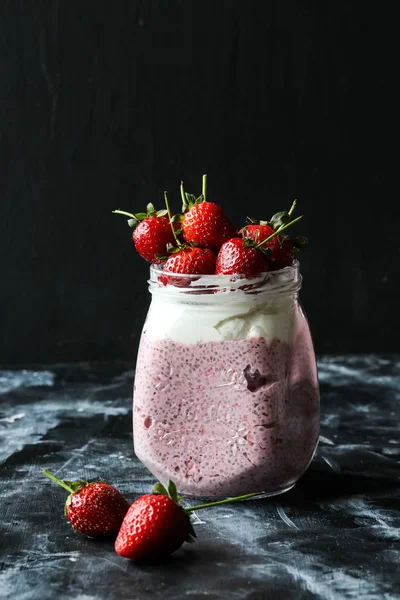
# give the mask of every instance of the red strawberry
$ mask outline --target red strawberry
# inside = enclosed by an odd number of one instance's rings
[[[288,266],[292,266],[294,259],[294,249],[293,245],[287,238],[283,238],[280,243],[274,250],[271,248],[272,252],[268,259],[271,263],[271,268],[274,270],[278,270]],[[267,242],[266,244],[267,248],[270,242]]]
[[[207,175],[203,175],[202,182],[202,194],[197,198],[192,194],[184,193],[183,182],[181,182],[181,195],[183,204],[182,209],[184,212],[181,222],[182,231],[184,239],[187,243],[196,245],[218,251],[222,244],[229,239],[237,236],[237,232],[226,216],[221,207],[216,204],[207,201]]]
[[[166,261],[164,257],[167,253],[169,246],[174,244],[175,241],[168,217],[161,217],[153,216],[145,219],[138,224],[133,233],[133,240],[137,251],[146,261],[156,264],[160,264]]]
[[[187,243],[194,243],[200,246],[214,250],[218,250],[225,241],[237,236],[237,232],[226,216],[221,207],[211,202],[204,201],[195,204],[183,215],[182,226],[183,237]]]
[[[60,480],[43,468],[44,474],[70,492],[65,505],[65,513],[74,529],[90,537],[116,536],[130,505],[118,490],[112,486],[102,482],[89,483],[82,481],[73,482]]]
[[[268,263],[260,251],[251,246],[242,238],[233,238],[223,244],[218,253],[215,274],[241,274],[250,277],[258,275],[269,270]]]
[[[252,241],[265,255],[268,261],[271,270],[277,270],[293,264],[294,258],[294,249],[303,247],[307,242],[306,238],[297,237],[293,238],[284,237],[279,234],[286,229],[300,220],[302,216],[292,219],[292,215],[298,202],[295,199],[289,211],[282,211],[274,214],[269,222],[265,221],[257,221],[248,217],[249,224],[242,228],[239,233],[248,241]]]
[[[271,251],[267,257],[271,269],[276,270],[292,265],[294,258],[294,251],[293,244],[286,238],[281,238],[277,235],[268,241],[262,246],[263,250],[268,249]],[[253,241],[255,244],[259,244],[276,232],[269,224],[249,224],[239,232],[246,238]]]
[[[119,210],[112,211],[117,214],[122,214],[129,217],[128,224],[134,228],[133,239],[135,247],[139,254],[147,261],[156,264],[160,264],[165,262],[169,246],[173,246],[175,242],[175,236],[171,226],[167,210],[163,210],[157,211],[152,204],[147,204],[147,213],[138,213],[134,214]],[[181,226],[176,222],[173,229],[177,229]]]
[[[172,254],[165,263],[164,268],[164,272],[169,272],[189,274],[213,274],[215,269],[216,261],[216,255],[210,250],[206,248],[193,247],[189,246],[185,246],[180,250]]]
[[[167,260],[164,266],[163,273],[159,278],[160,282],[164,285],[170,284],[180,287],[186,287],[190,285],[192,279],[165,275],[164,273],[200,274],[213,274],[215,270],[216,260],[215,254],[210,249],[187,246],[183,246],[179,251],[172,254]]]
[[[240,229],[239,234],[246,238],[250,239],[257,244],[261,242],[265,239],[272,235],[275,231],[270,225],[266,224],[250,224]],[[270,240],[270,242],[277,241],[276,236]]]
[[[264,492],[251,493],[243,496],[213,502],[184,509],[180,506],[175,484],[169,480],[167,489],[159,483],[155,486],[153,494],[147,494],[139,498],[133,503],[125,517],[115,543],[115,552],[121,556],[136,560],[141,560],[157,558],[170,554],[178,549],[185,542],[195,542],[196,534],[190,520],[190,514],[194,511],[221,504],[239,501],[260,495]]]
[[[147,494],[139,498],[133,503],[125,517],[115,543],[115,551],[121,556],[135,560],[166,555],[177,550],[189,537],[190,519],[181,506],[167,496],[160,494]]]
[[[119,555],[132,559],[139,560],[167,555],[177,550],[185,541],[192,542],[196,536],[190,520],[190,510],[184,510],[180,505],[176,487],[174,483],[169,480],[167,490],[162,484],[156,483],[153,494],[147,494],[138,498],[132,505],[125,517],[115,542],[115,550]]]

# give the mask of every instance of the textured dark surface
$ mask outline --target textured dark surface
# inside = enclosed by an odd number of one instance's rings
[[[140,211],[150,200],[159,208],[166,188],[175,211],[180,208],[178,185],[183,177],[189,191],[199,192],[202,172],[209,174],[209,197],[226,208],[236,226],[242,225],[246,214],[266,219],[296,198],[306,217],[296,233],[310,237],[310,248],[303,253],[304,301],[313,329],[318,353],[398,351],[399,213],[395,206],[397,185],[392,187],[390,175],[395,172],[392,132],[399,111],[390,89],[397,80],[397,32],[390,34],[392,15],[388,7],[348,0],[344,2],[307,2],[295,0],[117,0],[1,0],[0,5],[0,276],[0,360],[2,364],[132,358],[147,307],[147,265],[134,254],[125,220],[110,213],[115,208]]]
[[[400,439],[399,435],[400,357],[354,356],[321,358],[319,363],[322,397],[322,436],[318,453],[307,473],[292,491],[280,497],[215,508],[194,515],[199,540],[193,545],[186,545],[164,563],[138,566],[116,555],[110,542],[95,542],[72,532],[68,523],[60,518],[65,493],[43,477],[38,467],[46,467],[63,479],[103,477],[118,487],[130,500],[152,489],[153,478],[133,455],[131,435],[131,398],[133,375],[124,364],[68,365],[33,371],[0,372],[1,552],[0,597],[12,600],[113,600],[120,597],[135,600],[170,598],[249,600],[340,600],[394,600],[400,597]]]

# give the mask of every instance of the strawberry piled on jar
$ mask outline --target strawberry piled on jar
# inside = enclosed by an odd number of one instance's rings
[[[185,192],[183,182],[179,188],[183,206],[180,214],[171,212],[167,191],[164,195],[165,208],[158,210],[150,203],[144,213],[130,213],[119,209],[112,212],[130,217],[128,223],[133,229],[133,241],[136,249],[140,256],[150,263],[162,265],[165,273],[171,273],[209,275],[239,275],[247,277],[255,277],[265,272],[279,270],[292,265],[295,259],[296,250],[304,246],[307,242],[306,238],[288,236],[286,230],[302,218],[292,216],[296,206],[295,200],[289,210],[275,213],[268,222],[247,217],[246,223],[237,230],[219,205],[207,199],[207,175],[202,176],[202,193],[198,196]],[[167,284],[169,280],[166,276],[162,281]]]

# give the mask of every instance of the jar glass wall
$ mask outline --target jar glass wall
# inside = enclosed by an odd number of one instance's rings
[[[291,488],[307,468],[315,452],[319,435],[319,396],[316,364],[309,326],[297,296],[302,283],[297,261],[292,267],[267,273],[251,280],[235,276],[196,276],[164,274],[161,268],[152,266],[149,284],[152,300],[143,330],[138,354],[134,391],[134,446],[136,455],[161,482],[174,481],[180,492],[187,495],[225,497],[261,491],[272,496]]]

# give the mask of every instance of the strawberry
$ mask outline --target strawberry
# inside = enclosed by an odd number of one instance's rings
[[[99,537],[116,536],[130,505],[120,492],[114,487],[103,482],[91,482],[79,481],[73,482],[60,480],[43,468],[42,470],[45,475],[70,492],[65,504],[65,514],[74,529],[89,537]]]
[[[294,250],[293,245],[287,237],[280,238],[279,236],[275,236],[264,244],[261,248],[265,249],[269,248],[270,252],[267,257],[270,269],[277,270],[293,264],[294,256]],[[244,237],[258,244],[262,242],[275,233],[275,231],[269,224],[249,224],[239,232]]]
[[[237,232],[228,219],[221,207],[216,204],[206,200],[206,180],[207,176],[203,174],[203,187],[202,194],[197,198],[191,194],[185,194],[182,182],[181,187],[181,194],[183,202],[183,209],[184,213],[181,223],[183,236],[185,241],[190,244],[194,244],[217,251],[225,241],[237,236]]]
[[[184,239],[188,243],[194,243],[200,246],[214,250],[218,250],[224,242],[238,235],[220,206],[211,202],[203,201],[194,205],[184,214],[182,222],[182,230]]]
[[[293,264],[295,248],[301,248],[307,243],[307,239],[298,237],[294,238],[278,235],[282,231],[302,218],[302,216],[292,220],[292,214],[296,206],[296,199],[292,205],[289,211],[278,212],[272,216],[270,222],[266,221],[257,221],[248,217],[249,224],[242,228],[239,232],[246,241],[251,241],[263,251],[268,261],[271,270],[277,270]]]
[[[115,552],[123,557],[138,560],[160,557],[173,553],[186,541],[190,542],[194,540],[195,534],[188,515],[183,508],[179,505],[175,485],[169,482],[169,495],[159,483],[155,490],[162,489],[161,493],[146,494],[138,498],[131,506],[125,517],[115,542]]]
[[[191,274],[213,274],[215,269],[216,261],[216,255],[210,249],[188,246],[184,246],[169,257],[164,266],[164,272],[169,272]]]
[[[118,555],[135,560],[143,560],[157,558],[170,554],[180,548],[185,541],[190,543],[195,541],[196,535],[190,519],[191,512],[217,505],[244,500],[256,496],[260,496],[263,492],[250,493],[245,495],[200,505],[184,509],[179,503],[182,498],[178,496],[175,484],[169,480],[167,489],[161,484],[157,482],[152,494],[147,494],[140,497],[132,504],[125,517],[115,542],[115,550]]]
[[[256,244],[263,241],[268,237],[275,233],[274,229],[269,225],[265,222],[262,224],[256,224],[251,223],[239,230],[239,234],[243,237],[252,240]],[[270,241],[277,241],[276,237]]]
[[[165,256],[170,246],[174,245],[175,239],[174,232],[171,226],[169,217],[167,215],[167,210],[156,211],[152,204],[148,204],[146,213],[138,213],[134,214],[119,210],[119,209],[112,212],[129,216],[128,224],[134,228],[133,237],[133,241],[136,249],[142,258],[149,262],[156,264],[160,264],[166,261]],[[178,228],[180,224],[176,224],[173,228]]]
[[[168,218],[153,216],[145,219],[139,223],[133,234],[133,238],[136,250],[146,261],[156,264],[160,264],[166,261],[163,257],[167,252],[168,245],[173,245],[174,239],[170,224]]]
[[[294,259],[294,247],[292,242],[288,238],[284,237],[283,239],[279,240],[279,244],[274,247],[276,248],[271,248],[271,254],[268,258],[271,265],[271,270],[278,270],[288,266],[292,266]],[[266,247],[270,247],[267,245],[271,242],[267,242]]]
[[[204,248],[193,247],[186,245],[182,246],[168,258],[164,266],[163,273],[159,277],[159,281],[164,285],[170,284],[180,287],[187,287],[191,284],[191,279],[182,277],[169,276],[164,273],[201,274],[214,274],[216,262],[216,256],[211,250]]]
[[[245,239],[241,238],[232,238],[223,244],[220,249],[217,258],[215,274],[240,274],[251,278],[269,270],[268,264],[262,253],[253,246],[249,245]]]

